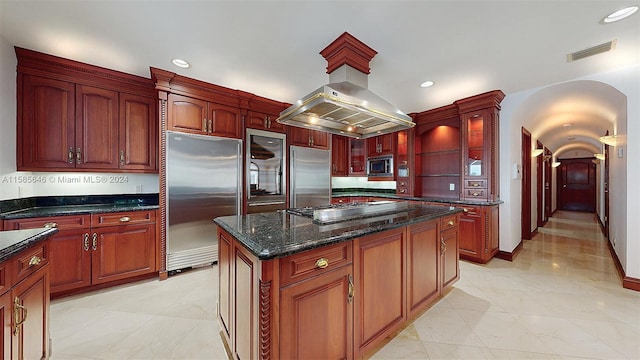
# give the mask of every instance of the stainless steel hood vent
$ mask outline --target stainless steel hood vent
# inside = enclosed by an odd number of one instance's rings
[[[343,65],[330,74],[330,83],[319,88],[298,101],[292,106],[281,112],[277,121],[283,124],[314,129],[335,134],[359,138],[366,138],[410,128],[416,125],[411,118],[396,107],[367,89],[367,75],[347,65]]]

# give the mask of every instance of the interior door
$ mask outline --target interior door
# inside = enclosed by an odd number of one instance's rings
[[[586,159],[563,159],[560,168],[558,193],[559,207],[561,210],[595,212],[596,198],[595,200],[596,190],[595,165],[590,158]]]

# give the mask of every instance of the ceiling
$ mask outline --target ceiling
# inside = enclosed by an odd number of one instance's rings
[[[346,31],[379,52],[371,62],[369,89],[408,113],[422,111],[449,104],[458,99],[496,89],[504,91],[507,95],[523,90],[566,81],[590,74],[640,63],[640,12],[618,23],[601,24],[602,18],[613,11],[632,5],[639,5],[640,1],[563,1],[283,1],[58,1],[0,0],[0,33],[10,44],[146,77],[150,77],[149,66],[173,71],[185,76],[291,103],[327,82],[326,62],[318,52]],[[597,122],[603,125],[585,132],[599,134],[609,120],[601,118],[595,98],[575,105],[587,120],[576,125],[572,130]],[[566,54],[617,39],[615,51],[568,63]],[[170,60],[177,57],[190,61],[191,69],[181,69],[172,65]],[[553,151],[565,145],[567,136],[544,143]],[[418,87],[425,80],[434,80],[435,86],[427,88]],[[556,133],[566,130],[558,125],[552,130]],[[556,92],[553,96],[563,98],[564,92]],[[541,116],[541,124],[549,121]]]

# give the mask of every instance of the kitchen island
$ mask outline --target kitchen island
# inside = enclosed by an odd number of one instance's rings
[[[0,310],[2,326],[0,328],[0,353],[3,359],[45,359],[49,357],[49,259],[48,248],[46,239],[59,231],[54,228],[40,228],[36,229],[5,231],[0,231]]]
[[[218,310],[222,337],[234,359],[285,359],[304,358],[341,359],[364,358],[377,350],[385,338],[439,299],[445,289],[459,278],[458,253],[458,223],[461,209],[404,202],[394,212],[370,213],[344,221],[322,222],[285,211],[221,217],[214,220],[218,227],[219,261],[219,295]]]

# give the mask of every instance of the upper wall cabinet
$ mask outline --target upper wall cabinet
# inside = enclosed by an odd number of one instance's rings
[[[157,125],[155,91],[151,80],[15,47],[18,60],[17,95],[17,169],[21,171],[94,171],[117,172],[157,172]]]
[[[391,133],[372,137],[367,139],[368,156],[372,157],[384,155],[390,155],[394,153],[396,133]]]
[[[290,144],[292,145],[315,148],[319,149],[328,150],[329,148],[329,134],[326,132],[304,128],[291,126],[288,127],[289,131]]]
[[[235,138],[241,138],[242,132],[240,109],[235,107],[218,104],[194,98],[173,94],[168,94],[168,129],[183,132]]]

